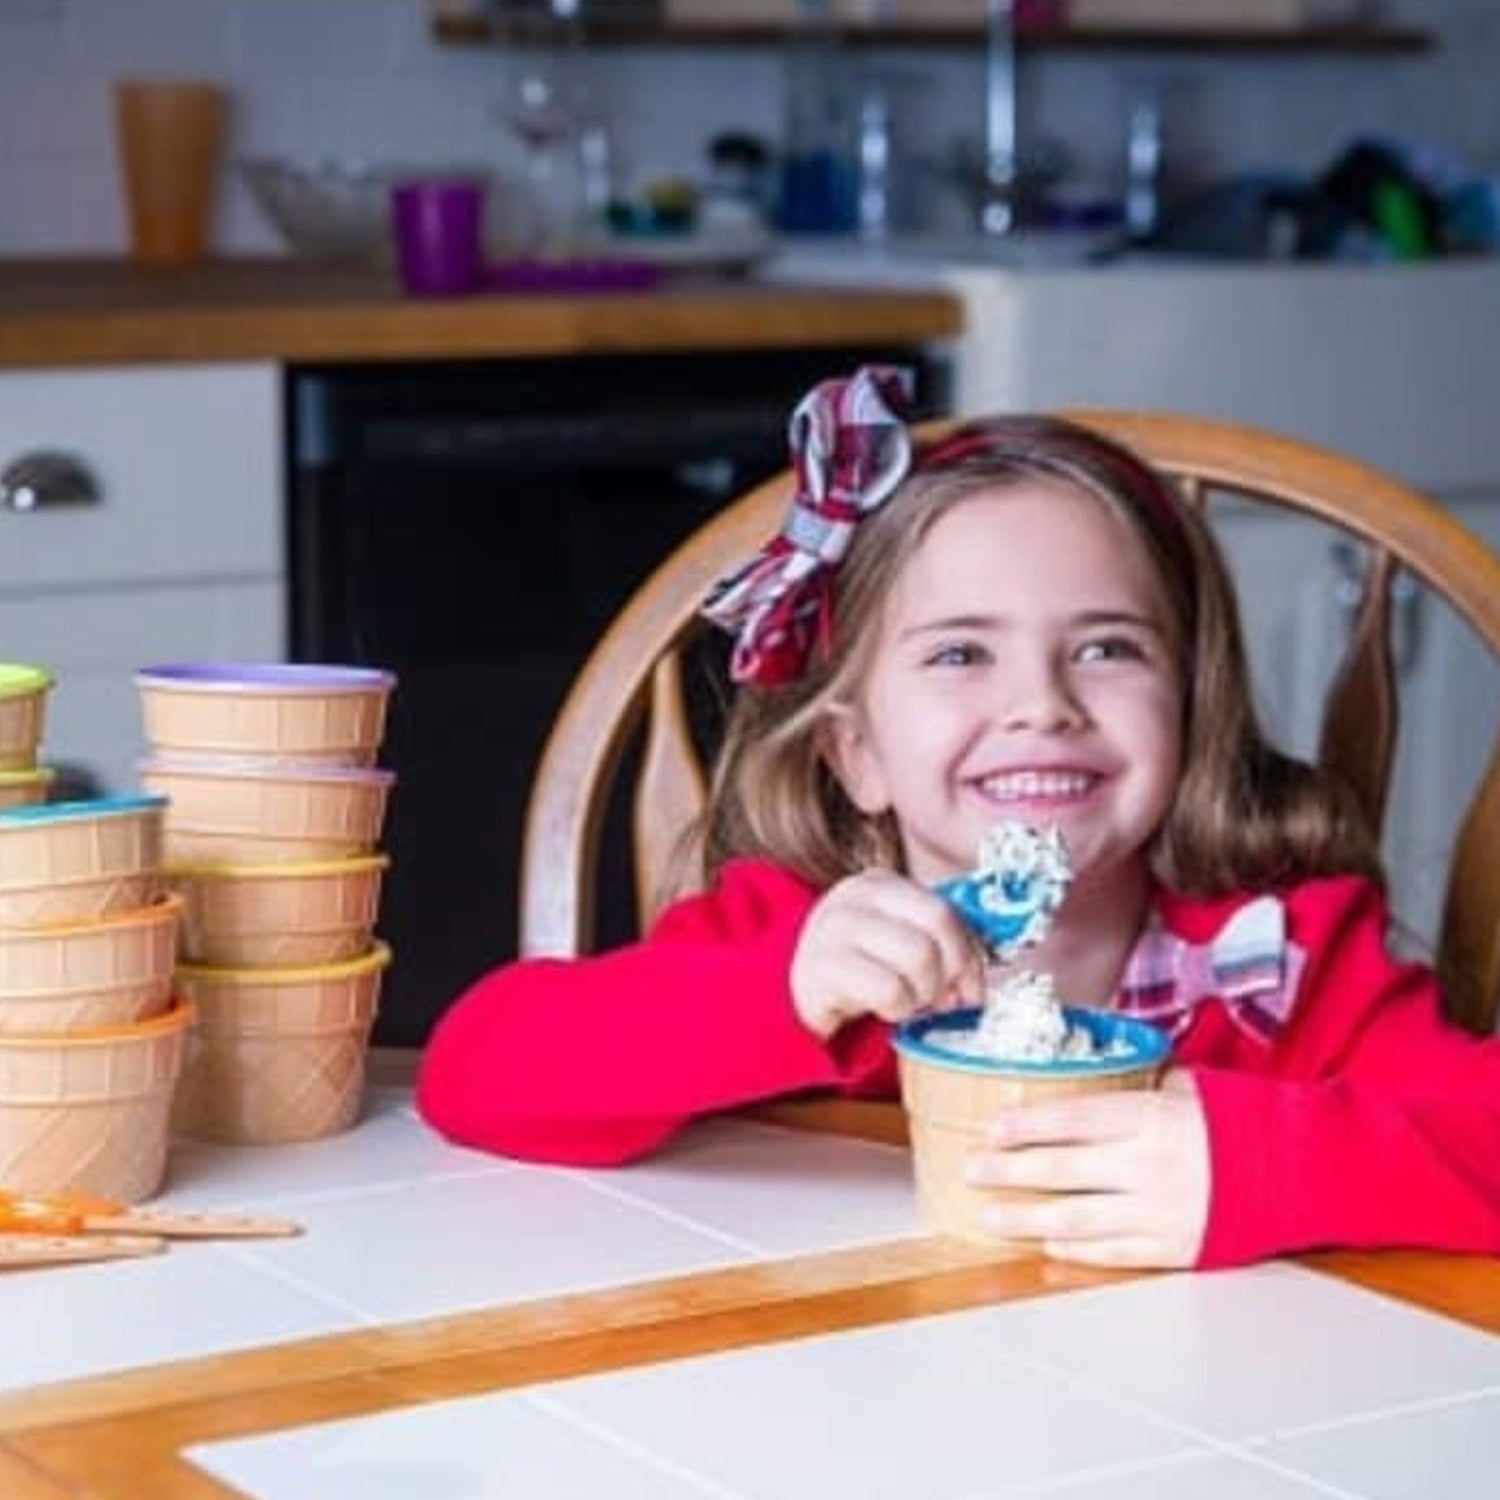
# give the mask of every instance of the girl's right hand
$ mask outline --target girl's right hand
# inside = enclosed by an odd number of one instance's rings
[[[849,877],[832,886],[812,909],[803,927],[791,962],[790,983],[794,1007],[802,1024],[824,1041],[850,1019],[867,1013],[893,1023],[923,1011],[977,1003],[982,996],[982,951],[949,902],[908,878],[887,870],[871,869]]]

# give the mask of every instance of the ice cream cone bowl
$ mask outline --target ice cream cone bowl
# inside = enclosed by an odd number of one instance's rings
[[[181,899],[170,894],[144,908],[35,928],[0,930],[0,1034],[53,1034],[146,1020],[169,1006]]]
[[[361,766],[373,764],[383,736],[387,702],[396,680],[389,672],[363,667],[276,663],[186,662],[147,667],[136,674],[146,738],[159,753],[241,757],[272,763],[322,763]]]
[[[1107,1012],[1065,1006],[1067,1021],[1089,1032],[1096,1055],[1035,1062],[995,1059],[956,1049],[953,1041],[972,1029],[980,1011],[972,1008],[925,1016],[897,1027],[893,1037],[912,1150],[919,1211],[925,1224],[935,1232],[993,1244],[998,1249],[1024,1250],[1025,1245],[1002,1240],[984,1226],[985,1207],[999,1201],[1033,1200],[1041,1195],[1031,1190],[974,1186],[966,1181],[965,1168],[970,1153],[982,1145],[987,1126],[998,1112],[1019,1105],[1110,1090],[1155,1088],[1170,1048],[1166,1035],[1148,1023]]]
[[[379,839],[394,773],[376,768],[311,765],[264,766],[224,759],[161,756],[145,761],[140,768],[141,784],[149,791],[167,796],[171,803],[164,830],[164,849],[168,864],[301,862],[345,858],[372,852]]]
[[[59,1035],[0,1035],[0,1182],[9,1188],[38,1193],[78,1192],[135,1203],[151,1196],[161,1187],[166,1167],[173,1091],[181,1068],[191,1006],[182,1001],[150,1020]]]
[[[176,982],[198,1011],[176,1100],[175,1121],[180,1132],[197,1139],[244,1144],[268,1144],[316,1139],[343,1131],[355,1123],[362,1099],[369,1036],[377,1008],[381,977],[392,956],[387,945],[377,943],[370,953],[341,963],[303,968],[265,969],[179,965]]]
[[[180,943],[180,956],[188,963],[221,967],[302,967],[338,963],[369,951],[383,876],[390,860],[381,853],[340,860],[268,864],[205,864],[167,869],[164,879],[185,901]]]
[[[43,767],[33,767],[25,769],[0,769],[0,811],[13,807],[34,805],[45,800],[55,779],[55,773],[52,769]]]
[[[41,668],[23,664],[0,662],[0,770],[26,770],[34,767],[44,724],[47,696],[53,684],[52,676]]]
[[[47,925],[148,906],[159,896],[165,797],[146,795],[44,803],[0,810],[0,929]]]

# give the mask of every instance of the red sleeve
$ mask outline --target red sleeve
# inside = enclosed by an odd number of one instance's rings
[[[1437,981],[1427,967],[1395,961],[1386,950],[1387,913],[1383,894],[1366,880],[1349,877],[1306,883],[1287,898],[1288,936],[1307,956],[1289,1029],[1269,1048],[1239,1036],[1195,1069],[1211,1145],[1213,1188],[1201,1266],[1229,1265],[1318,1246],[1373,1247],[1408,1246],[1500,1253],[1500,1040],[1476,1037],[1442,1019]],[[1191,1036],[1180,1051],[1184,1062],[1193,1062]]]
[[[817,893],[774,865],[745,861],[728,865],[714,891],[679,902],[665,912],[645,940],[593,958],[520,960],[484,975],[446,1011],[426,1046],[417,1077],[416,1105],[425,1121],[452,1140],[510,1156],[576,1164],[614,1164],[644,1155],[697,1115],[805,1089],[827,1087],[851,1093],[892,1092],[895,1085],[886,1028],[873,1020],[849,1025],[828,1045],[801,1026],[793,1009],[788,979],[794,944]]]

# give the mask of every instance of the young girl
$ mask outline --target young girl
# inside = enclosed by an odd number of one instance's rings
[[[818,1087],[853,1096],[895,1096],[889,1023],[978,994],[979,954],[933,882],[972,867],[981,833],[1005,817],[1061,827],[1076,867],[1073,887],[1036,961],[1069,1000],[1141,1014],[1172,1032],[1174,1065],[1162,1090],[1098,1095],[1004,1113],[968,1166],[973,1182],[1061,1190],[1038,1204],[992,1206],[994,1233],[1033,1238],[1052,1256],[1103,1264],[1212,1267],[1320,1245],[1418,1245],[1500,1252],[1500,1046],[1446,1024],[1433,974],[1386,952],[1387,913],[1374,846],[1358,816],[1330,780],[1269,747],[1255,723],[1231,584],[1204,524],[1156,472],[1119,446],[1058,420],[1016,417],[966,425],[919,452],[900,418],[902,387],[896,372],[872,368],[816,388],[791,423],[799,489],[781,534],[715,591],[705,612],[734,633],[737,695],[701,835],[707,890],[667,907],[642,941],[595,958],[517,962],[482,977],[444,1016],[423,1059],[417,1102],[426,1119],[452,1139],[515,1156],[579,1164],[621,1163],[655,1149],[694,1115]]]

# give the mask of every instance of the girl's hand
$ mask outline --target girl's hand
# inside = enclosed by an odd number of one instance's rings
[[[1158,1091],[1131,1090],[1082,1096],[1008,1110],[991,1122],[985,1147],[969,1155],[968,1180],[977,1185],[1044,1189],[1058,1195],[1033,1203],[996,1203],[984,1211],[985,1227],[999,1236],[1032,1239],[1052,1258],[1106,1266],[1185,1267],[1195,1262],[1206,1225],[1211,1179],[1210,1156],[1202,1108],[1189,1074],[1172,1072]]]
[[[837,882],[816,904],[804,924],[791,964],[790,983],[795,1010],[803,1025],[824,1040],[852,1018],[869,1013],[893,1023],[918,1012],[977,1002],[982,992],[982,956],[978,946],[948,902],[908,878],[887,870],[871,869]]]

